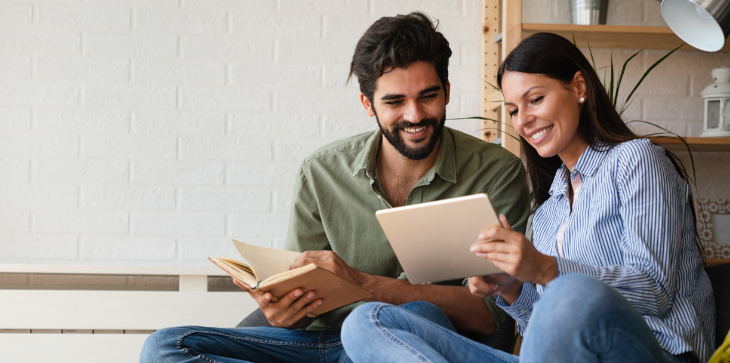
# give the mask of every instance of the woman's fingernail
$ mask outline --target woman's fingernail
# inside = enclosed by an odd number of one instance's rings
[[[295,291],[294,294],[295,297],[298,297],[302,295],[302,292],[300,291]]]
[[[484,257],[485,255],[485,253],[476,253],[476,256],[479,257]]]
[[[316,306],[320,306],[322,303],[322,301],[318,302]]]
[[[472,246],[470,249],[471,252],[473,252],[477,251],[477,247],[476,246]]]

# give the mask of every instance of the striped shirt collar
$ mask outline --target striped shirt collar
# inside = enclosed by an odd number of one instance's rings
[[[422,180],[429,184],[437,174],[444,180],[455,184],[457,183],[456,172],[455,143],[452,135],[448,127],[444,127],[441,137],[441,140],[434,165],[428,171]],[[358,156],[352,176],[356,177],[363,169],[371,180],[377,173],[376,166],[377,154],[382,139],[380,130],[377,130],[367,141],[364,147]]]
[[[599,168],[608,151],[612,148],[610,145],[603,143],[595,143],[586,148],[579,158],[573,169],[570,173],[570,180],[578,174],[589,177],[594,175]],[[561,194],[565,194],[567,189],[567,184],[566,173],[568,173],[568,168],[563,164],[557,171],[550,189],[550,195]]]

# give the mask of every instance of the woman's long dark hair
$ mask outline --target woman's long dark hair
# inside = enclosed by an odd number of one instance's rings
[[[576,73],[580,71],[586,83],[586,100],[581,111],[577,133],[594,150],[605,151],[605,148],[598,150],[597,145],[602,144],[612,147],[620,143],[641,138],[630,130],[616,110],[591,64],[575,45],[563,37],[549,33],[537,33],[523,40],[505,59],[498,70],[497,81],[500,88],[502,87],[502,78],[506,71],[510,71],[533,74],[540,74],[559,81],[566,85],[572,82]],[[526,167],[535,203],[534,208],[538,207],[550,197],[549,190],[557,171],[563,163],[557,155],[549,158],[543,158],[537,152],[524,138],[519,137],[526,159]],[[665,149],[666,154],[682,178],[690,185],[691,181],[682,163],[673,153]],[[690,202],[693,219],[696,224],[696,216],[692,194],[690,192]],[[703,250],[695,228],[695,240],[702,255]]]

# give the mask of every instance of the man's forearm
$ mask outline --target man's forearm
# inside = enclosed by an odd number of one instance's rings
[[[396,305],[414,301],[424,301],[432,303],[444,311],[456,328],[487,334],[493,332],[496,327],[495,321],[482,298],[471,295],[467,287],[426,284],[420,285],[414,285],[406,281],[380,276],[364,274],[360,275],[362,287],[372,292],[372,296],[367,300],[384,302]]]

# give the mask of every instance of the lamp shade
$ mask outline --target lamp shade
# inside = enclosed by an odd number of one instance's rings
[[[705,51],[712,52],[720,50],[725,45],[725,40],[730,33],[730,0],[663,0],[661,7],[663,18],[672,31],[684,41],[695,48]]]

